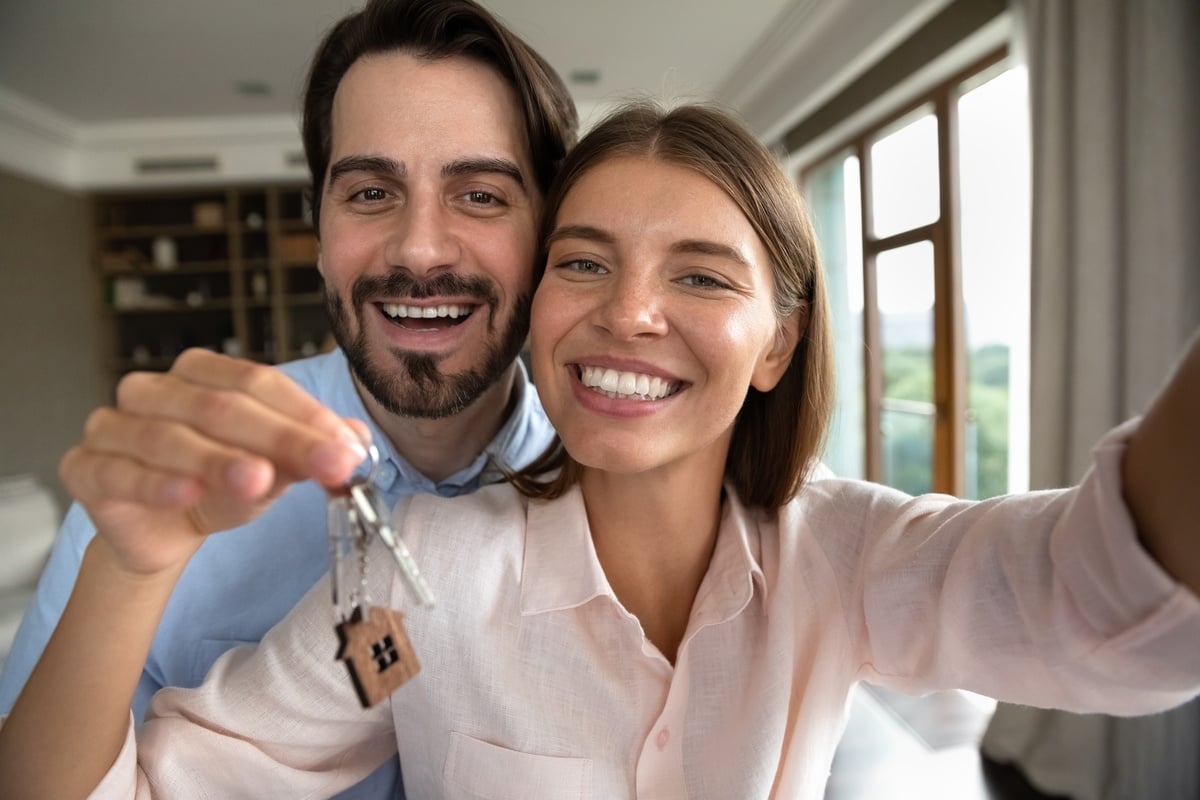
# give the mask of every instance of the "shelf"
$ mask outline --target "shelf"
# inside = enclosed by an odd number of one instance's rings
[[[118,314],[157,314],[165,313],[169,314],[188,313],[221,312],[227,312],[234,306],[231,299],[220,298],[206,300],[199,304],[191,304],[185,301],[178,301],[160,305],[154,304],[141,306],[113,307],[112,312]]]
[[[291,305],[323,305],[325,301],[324,294],[320,292],[313,293],[293,294],[284,295],[283,299],[286,304]]]
[[[102,304],[111,325],[115,353],[114,372],[168,369],[176,354],[189,347],[203,347],[269,363],[295,358],[328,335],[320,277],[316,267],[316,240],[309,220],[304,188],[293,185],[241,185],[106,192],[93,195],[95,259],[104,294]],[[171,269],[156,268],[154,254],[176,262]]]
[[[227,273],[232,269],[232,263],[228,260],[214,260],[208,261],[182,262],[171,268],[165,269],[157,268],[150,262],[126,269],[107,267],[101,267],[101,275],[105,277],[135,277],[144,278],[167,277],[175,275],[185,275]],[[258,262],[243,262],[244,268],[252,268],[257,264],[265,267],[266,261]]]
[[[144,238],[156,238],[160,236],[179,237],[223,236],[235,231],[236,226],[199,227],[192,225],[147,225],[141,226],[106,227],[98,230],[99,237],[106,240],[135,239]]]

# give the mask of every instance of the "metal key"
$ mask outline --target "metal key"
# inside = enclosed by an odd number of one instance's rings
[[[434,597],[410,552],[388,520],[390,514],[375,491],[371,483],[367,480],[350,485],[349,497],[357,519],[357,523],[368,531],[377,535],[389,548],[409,589],[415,596],[420,605],[431,608],[434,604]]]

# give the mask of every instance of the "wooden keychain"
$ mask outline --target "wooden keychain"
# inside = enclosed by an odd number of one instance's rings
[[[336,658],[345,662],[358,697],[365,709],[385,699],[420,670],[420,666],[403,625],[403,614],[397,610],[371,605],[367,598],[367,550],[371,535],[378,535],[393,554],[406,584],[421,606],[433,607],[433,596],[405,545],[388,521],[389,514],[371,483],[379,465],[379,454],[374,445],[367,445],[372,467],[366,477],[354,478],[341,490],[329,492],[329,532],[331,555],[331,583],[339,646]]]

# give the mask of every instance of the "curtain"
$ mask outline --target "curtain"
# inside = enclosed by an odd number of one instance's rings
[[[1029,67],[1033,153],[1031,420],[1031,483],[1034,489],[1076,484],[1088,464],[1089,448],[1106,429],[1144,410],[1200,322],[1200,90],[1200,3],[1195,0],[1015,0],[1017,52],[1023,54]],[[981,743],[986,757],[1017,765],[1040,790],[1083,800],[1197,800],[1200,796],[1200,702],[1170,712],[1135,720],[1000,706]]]

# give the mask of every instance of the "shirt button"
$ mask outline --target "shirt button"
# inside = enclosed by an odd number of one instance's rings
[[[670,733],[668,728],[664,727],[659,732],[656,737],[656,744],[659,750],[663,750],[669,742],[670,738]]]
[[[397,476],[397,470],[390,464],[384,464],[379,469],[376,475],[376,485],[382,490],[386,490],[390,489]]]

